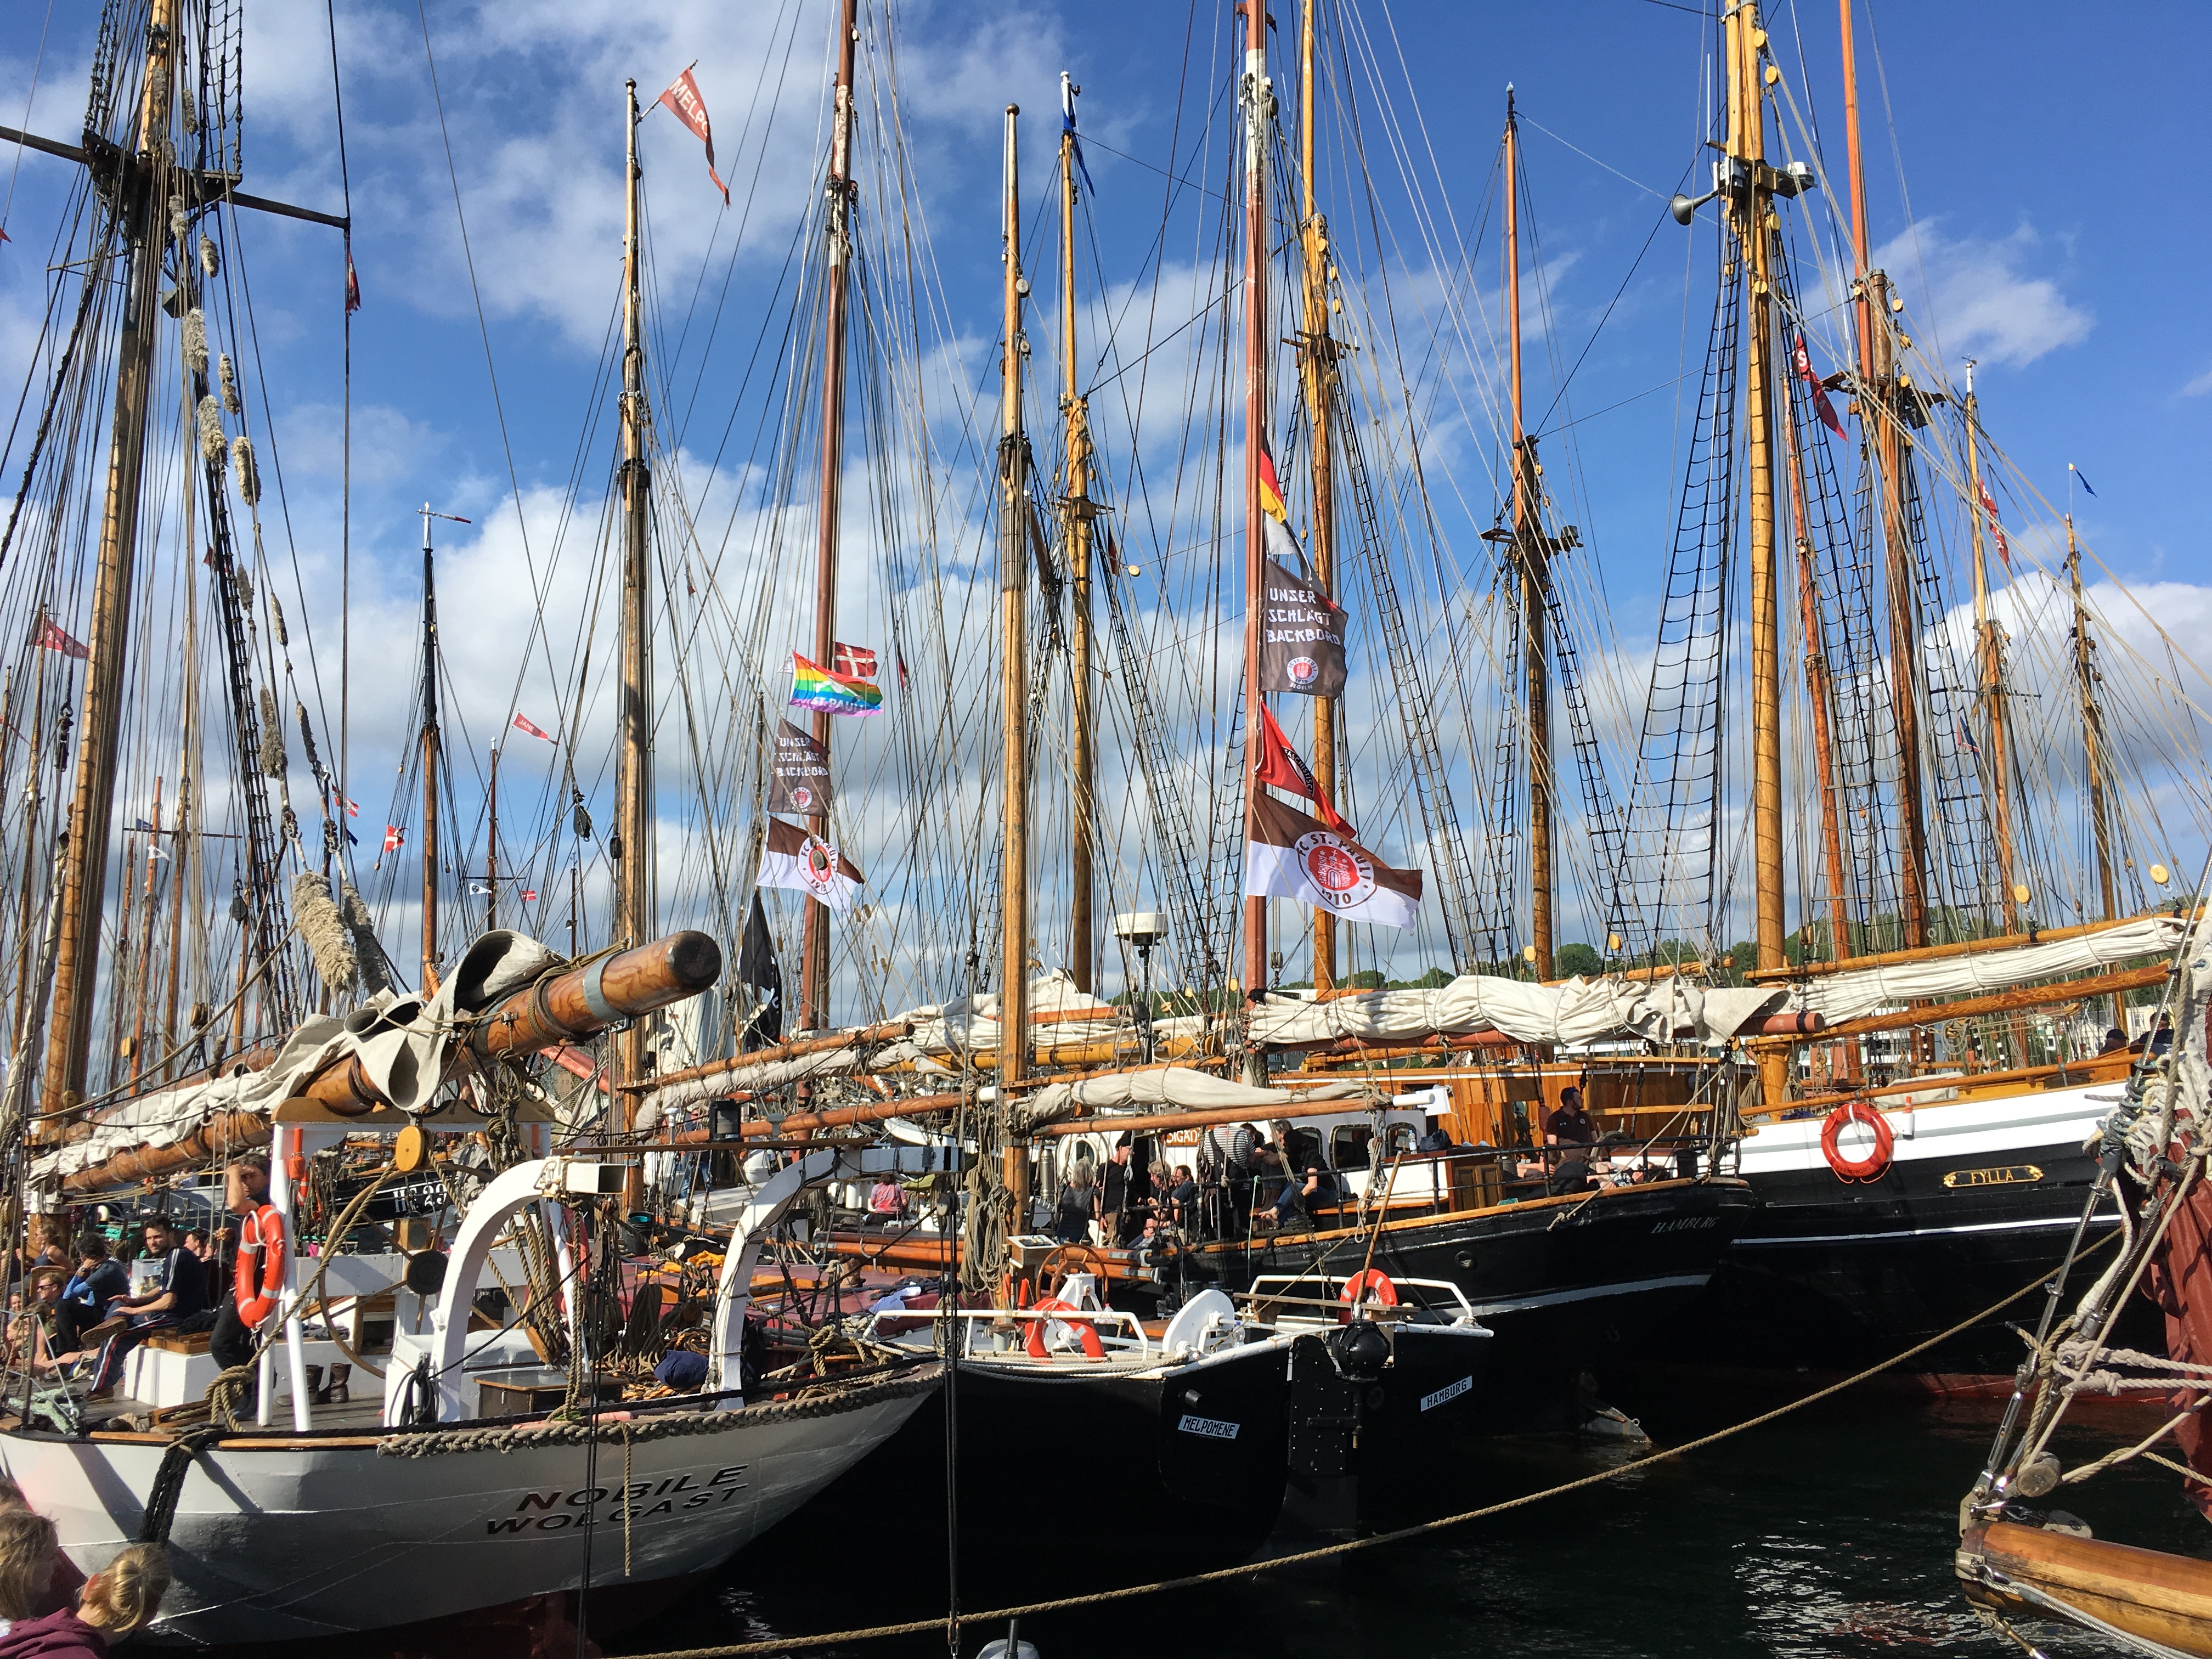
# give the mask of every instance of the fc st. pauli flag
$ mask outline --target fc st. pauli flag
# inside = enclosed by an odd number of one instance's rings
[[[800,817],[820,817],[827,811],[830,795],[829,757],[825,747],[790,721],[781,720],[775,736],[767,811]]]
[[[1347,840],[1356,840],[1356,830],[1340,816],[1302,757],[1289,743],[1263,701],[1259,705],[1261,719],[1260,742],[1255,746],[1254,787],[1271,786],[1315,801],[1329,829]]]
[[[1244,885],[1245,896],[1289,898],[1346,919],[1403,928],[1415,925],[1422,889],[1422,875],[1417,871],[1400,871],[1386,866],[1354,842],[1264,793],[1255,792],[1251,799]]]
[[[757,885],[802,890],[832,910],[849,911],[864,878],[859,869],[830,842],[775,818],[769,818]]]
[[[793,684],[789,703],[830,714],[852,716],[867,716],[881,712],[883,700],[881,689],[867,678],[831,672],[793,652]]]

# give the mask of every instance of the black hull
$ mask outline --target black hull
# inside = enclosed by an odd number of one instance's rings
[[[1081,1543],[1054,1558],[1054,1582],[1097,1588],[1121,1582],[1131,1566],[1188,1561],[1190,1570],[1237,1565],[1256,1553],[1272,1532],[1283,1504],[1291,1417],[1286,1355],[1281,1348],[1253,1346],[1152,1376],[1118,1376],[963,1363],[951,1386],[957,1400],[961,1576],[973,1594],[993,1583],[1011,1594],[1033,1581],[1040,1529],[1064,1522]],[[946,1411],[935,1401],[911,1416],[896,1436],[823,1495],[865,1490],[872,1504],[896,1491],[900,1511],[933,1518],[929,1536],[941,1540],[945,1492]]]
[[[1852,1370],[1887,1359],[1954,1328],[2053,1270],[2062,1261],[2095,1178],[2095,1163],[2075,1143],[2018,1148],[1972,1159],[1976,1176],[2011,1176],[2013,1179],[1964,1183],[1952,1159],[1899,1160],[1875,1181],[1844,1183],[1826,1167],[1747,1173],[1760,1204],[1662,1357],[1673,1361],[1764,1369]],[[2032,1326],[2042,1310],[2039,1292],[2024,1298],[1911,1361],[1912,1369],[1928,1372],[2009,1375],[2025,1352],[2006,1322]],[[2121,1342],[2156,1350],[2160,1340],[2154,1308],[2141,1298],[2122,1309]],[[2082,1237],[2085,1249],[2107,1237],[2119,1224],[2108,1205]]]
[[[1455,1283],[1495,1336],[1474,1419],[1489,1430],[1516,1427],[1533,1416],[1572,1412],[1577,1376],[1587,1370],[1602,1382],[1608,1370],[1639,1354],[1656,1332],[1676,1318],[1702,1293],[1724,1249],[1750,1217],[1753,1200],[1744,1182],[1723,1178],[1615,1189],[1585,1200],[1541,1200],[1389,1225],[1376,1243],[1372,1263],[1396,1279],[1432,1279]],[[1358,1270],[1367,1255],[1364,1232],[1323,1231],[1268,1236],[1242,1243],[1201,1246],[1190,1261],[1193,1288],[1208,1273],[1231,1291],[1243,1291],[1260,1275],[1297,1273],[1314,1267],[1340,1279]]]

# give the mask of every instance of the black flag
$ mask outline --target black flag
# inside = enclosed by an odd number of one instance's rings
[[[781,996],[782,981],[759,891],[756,890],[742,933],[737,963],[736,979],[753,990],[752,1006],[745,1018],[740,1051],[750,1052],[780,1042],[782,1014]]]

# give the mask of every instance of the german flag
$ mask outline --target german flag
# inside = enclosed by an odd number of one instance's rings
[[[1260,441],[1259,463],[1261,504],[1264,511],[1279,522],[1288,524],[1284,493],[1264,436]]]

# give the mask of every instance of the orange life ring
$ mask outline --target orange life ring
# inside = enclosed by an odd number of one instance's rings
[[[281,1213],[271,1204],[261,1203],[244,1218],[234,1267],[233,1292],[240,1318],[250,1330],[258,1328],[278,1305],[283,1291],[286,1269],[285,1225]]]
[[[1364,1303],[1370,1301],[1381,1306],[1397,1306],[1399,1298],[1394,1281],[1381,1269],[1368,1268],[1355,1274],[1346,1282],[1340,1292],[1340,1300],[1346,1305],[1339,1316],[1340,1323],[1349,1322],[1352,1310]]]
[[[1092,1321],[1080,1320],[1068,1322],[1077,1333],[1086,1358],[1095,1360],[1104,1358],[1103,1345]],[[1029,1327],[1025,1350],[1033,1359],[1044,1360],[1049,1358],[1046,1345],[1046,1327],[1053,1322],[1040,1318],[1026,1322]],[[1040,1313],[1075,1313],[1079,1311],[1073,1304],[1054,1297],[1044,1297],[1035,1304],[1034,1311]]]
[[[1869,1182],[1879,1178],[1891,1164],[1893,1143],[1893,1133],[1882,1115],[1864,1102],[1853,1100],[1837,1107],[1826,1119],[1821,1134],[1821,1149],[1830,1166],[1839,1178],[1847,1182]],[[1875,1146],[1869,1155],[1863,1159],[1850,1159],[1840,1152],[1838,1142],[1842,1129],[1854,1122],[1865,1126],[1874,1133]]]

